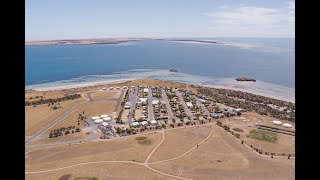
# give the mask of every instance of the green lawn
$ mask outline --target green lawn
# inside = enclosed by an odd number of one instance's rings
[[[139,144],[148,145],[152,143],[153,142],[149,139],[144,139],[146,140],[139,140],[138,142]]]
[[[262,130],[251,129],[250,134],[246,136],[254,139],[256,139],[269,142],[276,142],[277,140],[277,134],[275,133]]]

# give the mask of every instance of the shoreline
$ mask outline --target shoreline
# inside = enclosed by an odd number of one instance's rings
[[[295,103],[295,99],[290,98],[286,98],[275,95],[271,95],[266,93],[259,92],[252,90],[244,89],[233,87],[229,87],[217,85],[201,85],[205,87],[210,87],[220,89],[218,88],[222,89],[226,89],[230,90],[239,91],[243,92],[250,93],[257,95],[263,96],[276,99],[278,100],[282,100],[283,101]]]
[[[66,90],[79,88],[92,87],[98,87],[98,86],[114,84],[123,83],[127,81],[140,80],[145,79],[147,78],[133,78],[129,79],[113,80],[108,80],[93,82],[89,82],[72,84],[62,85],[58,85],[42,87],[38,87],[25,89],[25,91],[29,90],[42,91],[53,91]],[[170,80],[165,80],[159,79],[159,80],[176,83],[181,83],[190,85],[194,85],[212,88],[223,89],[225,89],[250,93],[267,97],[288,102],[296,103],[295,102],[294,96],[293,98],[287,97],[282,97],[278,95],[255,91],[255,90],[236,87],[231,87],[220,85],[213,85],[203,84],[182,82]],[[28,85],[31,86],[39,86],[37,85]],[[153,78],[156,79],[158,78]]]

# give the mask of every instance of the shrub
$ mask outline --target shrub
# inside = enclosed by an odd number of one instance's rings
[[[239,132],[243,132],[243,129],[237,128],[233,128],[233,131]]]
[[[235,136],[236,138],[240,138],[240,134],[236,133]]]

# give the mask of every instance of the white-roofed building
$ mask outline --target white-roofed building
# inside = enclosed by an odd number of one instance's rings
[[[155,120],[152,120],[150,121],[151,125],[157,125],[159,123]]]
[[[100,116],[93,116],[91,119],[93,120],[100,119]]]
[[[139,98],[139,103],[140,101],[143,105],[147,104],[147,99],[149,98]]]
[[[103,121],[109,122],[110,120],[111,122],[111,117],[106,117],[102,119],[104,120]]]
[[[188,107],[190,108],[194,107],[193,106],[191,102],[185,102]]]
[[[159,103],[159,100],[157,99],[153,99],[152,101],[152,105],[155,105]]]
[[[148,88],[144,88],[143,92],[146,93],[148,93],[149,89]]]
[[[125,109],[129,109],[130,108],[132,104],[130,102],[126,102],[124,107]]]
[[[103,127],[110,127],[110,124],[106,122],[104,122],[102,123]]]
[[[103,119],[97,119],[93,121],[95,122],[93,123],[97,124],[101,124],[103,121]]]
[[[109,117],[109,115],[105,114],[104,114],[100,116],[102,118]]]
[[[138,127],[139,125],[139,123],[137,122],[133,122],[132,124],[131,122],[131,127]]]
[[[146,126],[148,125],[148,122],[147,121],[143,121],[142,120],[141,125]]]
[[[207,103],[207,100],[203,99],[199,99],[200,102],[203,103]]]
[[[292,128],[293,126],[291,124],[287,123],[283,123],[283,126],[287,128]]]
[[[244,110],[240,108],[236,108],[238,109],[234,109],[233,111],[238,112],[243,112]]]

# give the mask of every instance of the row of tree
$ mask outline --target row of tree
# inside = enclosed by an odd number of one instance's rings
[[[49,98],[51,99],[44,99],[40,98],[42,99],[35,101],[27,101],[25,102],[25,106],[30,106],[39,105],[51,103],[53,105],[55,103],[61,102],[64,101],[73,100],[81,97],[81,95],[79,94],[75,94],[71,95],[68,95],[64,97],[53,99]]]
[[[80,128],[75,126],[70,126],[68,127],[62,127],[57,129],[51,130],[50,135],[49,133],[49,138],[51,138],[58,137],[63,135],[67,135],[71,133],[73,134],[74,133],[80,132]]]

